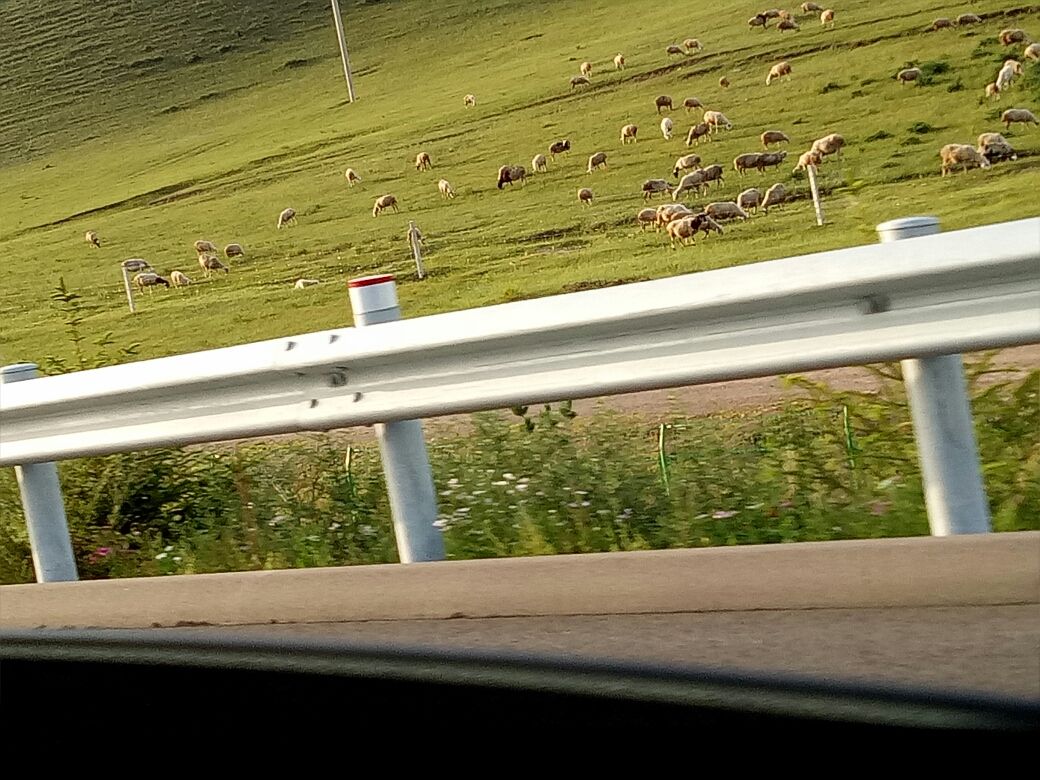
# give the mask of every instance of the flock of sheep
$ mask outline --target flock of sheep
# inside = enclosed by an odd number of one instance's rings
[[[753,187],[742,190],[733,201],[713,201],[697,210],[680,202],[687,193],[708,194],[711,184],[722,186],[724,169],[718,162],[703,167],[701,155],[690,152],[679,157],[670,171],[676,185],[663,178],[645,179],[641,188],[644,202],[658,195],[672,199],[656,208],[644,207],[636,215],[636,224],[641,228],[664,229],[672,245],[693,243],[697,234],[723,233],[721,222],[736,219],[746,220],[754,213],[783,205],[789,193],[780,181],[764,189]],[[998,161],[1017,158],[1014,150],[1001,133],[990,132],[980,135],[976,144],[946,144],[940,151],[942,176],[957,168],[988,167]],[[766,129],[759,137],[764,150],[739,154],[733,161],[733,169],[741,178],[749,171],[765,172],[783,165],[789,152],[770,148],[790,143],[790,137],[782,130]],[[696,97],[687,97],[680,104],[687,114],[699,109],[703,116],[685,134],[687,148],[711,140],[712,136],[734,125],[721,111],[709,109]],[[830,156],[841,157],[846,141],[842,134],[832,133],[815,140],[809,149],[798,156],[794,171],[813,171]],[[132,279],[140,289],[188,285],[192,281],[177,269],[167,279],[154,272],[145,261],[136,259],[124,262],[124,268],[142,271]],[[794,13],[772,8],[748,19],[748,28],[767,30],[774,19],[779,32],[799,30]],[[998,96],[1010,90],[1024,69],[1020,61],[1008,59],[985,90],[986,96]],[[229,272],[212,241],[201,240],[194,242],[200,268],[207,277],[214,271]],[[1030,43],[1023,29],[1004,29],[997,38],[1004,47],[1026,43],[1023,59],[1040,62],[1040,43]],[[558,139],[531,160],[531,173],[546,173],[549,161],[572,150],[570,139]],[[516,183],[525,184],[529,173],[524,165],[503,165],[498,170],[496,185],[499,190]],[[978,14],[962,14],[955,19],[937,18],[928,29],[935,31],[982,23]],[[1006,129],[1015,123],[1040,124],[1031,110],[1011,107],[1000,118]],[[807,1],[800,6],[802,14],[818,14],[823,26],[834,26],[835,11]],[[689,37],[680,45],[668,45],[665,54],[683,56],[704,50],[700,40]],[[765,79],[766,86],[791,76],[793,68],[787,60],[771,65]],[[571,90],[592,85],[593,63],[585,61],[579,65],[580,74],[570,78]],[[372,216],[400,209],[397,197],[389,193],[375,198]],[[894,78],[901,84],[921,83],[923,74],[918,67],[899,69]],[[638,143],[639,126],[628,122],[619,129],[621,146]],[[589,156],[586,168],[587,175],[607,167],[608,154],[598,150]],[[671,95],[659,95],[653,100],[657,114],[676,110]],[[576,192],[579,204],[591,207],[596,197],[591,187],[582,185]],[[672,140],[675,124],[667,112],[658,125],[665,141]],[[433,169],[432,157],[423,150],[415,157],[415,170],[422,172]],[[296,211],[288,207],[278,214],[277,229],[296,223]],[[457,190],[443,177],[436,184],[442,199],[455,199]],[[242,245],[233,242],[224,247],[225,259],[244,255]],[[347,168],[344,175],[350,188],[363,182],[355,169]],[[612,59],[615,70],[625,70],[627,58],[620,52]],[[97,231],[87,231],[85,238],[91,246],[101,247]],[[474,94],[463,97],[464,108],[474,108],[478,102]],[[318,279],[297,279],[296,288],[318,284]],[[729,79],[721,77],[720,86],[729,87]]]

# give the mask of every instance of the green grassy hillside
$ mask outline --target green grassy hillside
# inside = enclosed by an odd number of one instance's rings
[[[350,321],[344,281],[375,270],[400,273],[402,305],[409,315],[488,304],[627,279],[657,277],[873,241],[873,226],[884,219],[924,212],[938,214],[947,230],[1038,214],[1040,129],[1016,127],[1006,134],[1022,156],[988,170],[940,179],[938,148],[999,128],[999,113],[1012,105],[1040,111],[1040,66],[1033,63],[1009,95],[988,103],[981,93],[1007,56],[1021,57],[1023,46],[1001,47],[995,33],[1014,25],[1040,37],[1039,6],[998,0],[955,8],[932,0],[841,1],[833,30],[806,16],[798,33],[747,30],[754,3],[671,4],[640,0],[392,0],[342,3],[360,100],[348,105],[327,1],[321,0],[117,0],[7,0],[0,10],[0,361],[37,360],[69,352],[61,316],[48,299],[60,276],[82,298],[86,339],[111,332],[117,345],[142,342],[142,356],[169,354],[342,325]],[[662,140],[653,101],[661,93],[697,98],[728,115],[735,128],[695,151],[727,169],[725,184],[709,199],[732,199],[742,187],[783,181],[797,196],[787,208],[729,227],[725,235],[673,252],[661,234],[641,233],[634,224],[643,179],[668,176],[694,115],[675,110],[676,138]],[[797,154],[826,132],[842,132],[850,143],[844,160],[823,165],[827,227],[815,228],[804,180],[790,172]],[[126,311],[117,264],[127,257],[145,257],[161,272],[183,269],[197,284],[141,297],[137,316]],[[774,174],[739,178],[731,169],[734,155],[757,149],[764,129],[782,129],[792,137],[791,160]],[[559,137],[571,138],[573,150],[523,187],[497,191],[494,174],[502,163],[524,164]],[[227,277],[202,279],[191,244],[200,237],[247,247]],[[412,281],[405,229],[415,219],[427,237],[429,279]],[[931,19],[969,11],[985,18],[975,27],[925,33]],[[895,71],[913,61],[931,74],[920,87],[899,87]],[[596,64],[591,89],[572,93],[567,81],[585,58]],[[387,191],[399,197],[402,212],[372,219],[372,201]],[[669,59],[665,45],[699,37],[704,53]],[[780,58],[792,62],[792,79],[766,87],[765,73]],[[585,160],[598,149],[609,153],[608,171],[585,174]],[[640,142],[622,148],[617,131],[627,121],[640,125]],[[299,225],[276,231],[276,215],[288,205],[298,210]],[[435,188],[441,176],[452,182],[460,197],[445,203]],[[435,168],[418,174],[412,163],[418,150],[430,152]],[[596,203],[583,209],[574,196],[579,185],[594,188]],[[301,276],[320,278],[323,285],[295,291],[291,282]],[[342,173],[349,164],[364,183],[348,189]],[[88,228],[101,233],[100,251],[82,241]],[[618,74],[609,63],[620,50],[630,66]],[[463,108],[465,93],[477,95],[477,107]]]

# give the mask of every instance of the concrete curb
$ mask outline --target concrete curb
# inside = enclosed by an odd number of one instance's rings
[[[831,542],[430,563],[197,575],[0,587],[0,627],[105,627],[118,628],[204,624],[223,625],[512,616],[579,615],[797,609],[1040,604],[1040,531],[967,536]]]

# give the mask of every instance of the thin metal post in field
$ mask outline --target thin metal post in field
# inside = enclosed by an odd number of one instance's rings
[[[342,16],[340,7],[339,0],[331,0],[331,4],[342,61],[348,93],[349,100],[352,104],[356,98],[348,51],[343,26]]]

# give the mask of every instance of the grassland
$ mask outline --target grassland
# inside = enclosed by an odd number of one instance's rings
[[[979,132],[999,129],[998,113],[1011,105],[1040,109],[1040,74],[1035,63],[1008,98],[987,104],[981,90],[1011,51],[996,44],[996,31],[1015,24],[1036,35],[1038,6],[999,1],[956,8],[927,0],[841,2],[833,31],[808,18],[794,35],[746,30],[745,19],[758,8],[741,1],[676,6],[646,1],[478,0],[343,2],[360,101],[348,105],[326,1],[69,0],[59,5],[35,1],[1,2],[0,58],[0,361],[37,360],[67,351],[61,316],[47,297],[60,278],[83,298],[82,334],[92,340],[110,333],[116,347],[141,342],[141,356],[157,356],[342,325],[350,320],[343,283],[351,276],[379,270],[399,273],[404,311],[410,316],[547,294],[625,279],[657,277],[872,241],[875,223],[911,213],[935,213],[949,229],[1038,214],[1040,131],[1015,129],[1007,135],[1022,157],[992,170],[939,179],[937,150],[946,142],[971,142]],[[762,129],[780,128],[793,137],[792,154],[826,131],[842,132],[850,144],[845,160],[823,167],[828,227],[814,228],[803,182],[786,165],[761,183],[783,180],[801,199],[686,250],[670,251],[661,236],[634,229],[641,180],[668,175],[691,117],[676,111],[677,138],[662,140],[652,98],[691,96],[726,112],[736,127],[698,152],[727,166],[736,154],[756,149]],[[126,311],[116,264],[127,257],[146,257],[162,273],[179,267],[197,278],[192,241],[242,242],[248,253],[227,276],[143,298],[136,317]],[[558,137],[570,137],[575,149],[523,188],[496,191],[494,173],[501,163],[524,163]],[[405,232],[408,220],[416,220],[428,238],[428,280],[412,281]],[[949,31],[923,32],[931,19],[969,10],[984,16],[983,25]],[[901,88],[891,77],[910,61],[932,73],[925,86]],[[566,82],[585,58],[596,64],[592,89],[571,93]],[[669,60],[663,48],[690,35],[703,41],[703,54]],[[371,204],[384,191],[398,195],[403,213],[372,219]],[[793,78],[766,88],[764,74],[780,58],[792,62]],[[585,175],[585,158],[599,149],[611,155],[608,171]],[[617,129],[628,121],[641,126],[640,143],[621,148]],[[746,183],[730,172],[712,199],[732,198]],[[278,232],[275,217],[287,205],[299,211],[299,226]],[[579,184],[596,190],[596,206],[582,210],[574,196]],[[435,170],[417,174],[411,163],[421,148],[432,154]],[[443,203],[435,187],[442,175],[453,183],[460,197]],[[99,230],[104,246],[94,251],[81,240],[85,229]],[[365,181],[349,190],[341,173],[349,164]],[[299,292],[291,286],[302,275],[325,283]],[[623,51],[630,67],[616,74],[609,61]],[[462,95],[475,93],[477,108],[464,109]],[[733,82],[727,91],[716,84],[723,73]]]

